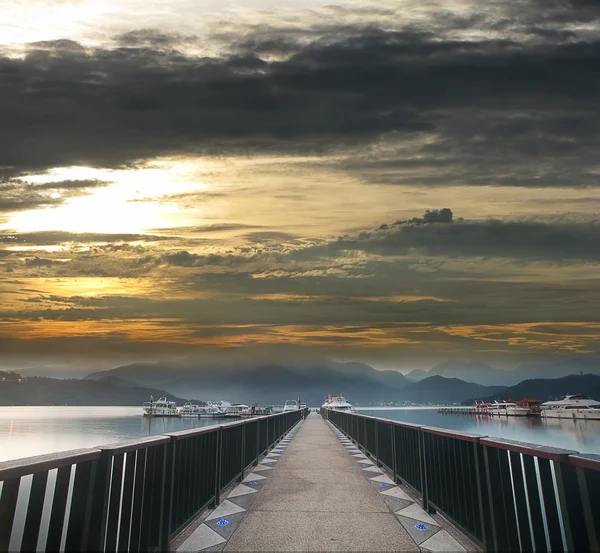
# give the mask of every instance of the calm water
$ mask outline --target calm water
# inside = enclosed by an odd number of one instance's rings
[[[91,447],[114,442],[215,424],[224,421],[209,419],[147,418],[141,416],[141,409],[136,407],[0,407],[0,461],[78,448]],[[436,409],[426,408],[379,409],[359,408],[360,413],[396,420],[508,438],[534,443],[572,449],[583,452],[600,453],[600,421],[580,421],[560,420],[544,421],[537,419],[512,417],[508,418],[486,418],[467,415],[439,415]]]
[[[141,407],[40,407],[22,406],[24,407],[0,407],[0,461],[79,448],[93,447],[99,445],[211,425],[228,421],[221,419],[208,419],[150,418],[141,416]]]
[[[569,449],[587,453],[600,453],[600,421],[578,421],[555,419],[545,419],[530,417],[488,417],[463,414],[441,414],[437,412],[437,408],[402,408],[388,409],[356,408],[359,413],[388,419],[475,433],[496,437],[502,437],[532,443]]]

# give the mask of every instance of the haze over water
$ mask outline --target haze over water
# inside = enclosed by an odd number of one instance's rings
[[[160,418],[149,419],[141,416],[141,407],[34,407],[0,407],[0,462],[13,459],[72,449],[90,447],[121,441],[228,422],[226,419],[194,419]],[[565,448],[590,453],[600,453],[600,421],[542,421],[538,419],[508,419],[476,417],[468,415],[442,415],[434,408],[370,409],[365,407],[360,413],[396,420],[513,439],[528,442]]]

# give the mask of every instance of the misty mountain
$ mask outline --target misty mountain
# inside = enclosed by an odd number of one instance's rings
[[[403,401],[410,401],[418,403],[452,403],[461,402],[468,398],[502,393],[506,389],[501,386],[484,386],[454,378],[448,378],[437,375],[432,376],[410,385],[400,392],[399,399]]]
[[[58,405],[81,406],[140,406],[153,395],[155,399],[164,396],[180,405],[186,401],[161,389],[142,387],[114,376],[110,376],[94,380],[88,379],[59,379],[40,377],[23,378],[21,382],[17,380],[0,381],[0,405]]]
[[[583,375],[572,375],[560,378],[538,379],[528,379],[514,386],[506,388],[501,392],[502,399],[508,399],[519,400],[527,397],[547,401],[553,399],[561,399],[567,394],[581,393],[600,402],[600,376],[591,374],[585,374]],[[492,401],[498,398],[498,394],[492,393],[485,397],[482,397],[475,394],[471,397],[475,399],[481,399],[485,401]],[[472,404],[473,400],[468,400],[464,404]]]
[[[419,381],[425,378],[438,375],[450,378],[455,378],[488,386],[513,386],[526,379],[553,378],[560,378],[574,374],[579,374],[582,370],[587,373],[600,374],[600,363],[594,359],[562,359],[551,364],[532,364],[522,365],[510,370],[499,370],[479,361],[465,361],[452,359],[437,365],[428,371],[414,370],[404,375],[409,379]]]
[[[248,404],[258,401],[262,404],[282,404],[289,399],[300,397],[311,405],[320,405],[329,392],[333,395],[342,393],[351,401],[367,402],[380,401],[396,401],[399,392],[410,383],[401,373],[394,371],[378,371],[363,363],[342,363],[326,360],[316,364],[298,363],[289,365],[273,364],[246,367],[223,364],[193,367],[186,363],[133,364],[89,375],[89,379],[110,376],[114,376],[128,380],[140,385],[153,385],[187,397],[193,395],[206,400],[226,399],[233,402],[242,402]]]

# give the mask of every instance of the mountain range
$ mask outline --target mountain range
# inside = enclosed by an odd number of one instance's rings
[[[532,364],[522,365],[510,370],[502,370],[496,369],[480,361],[451,359],[437,365],[427,371],[418,369],[409,372],[405,375],[409,380],[416,382],[432,376],[441,376],[449,378],[455,378],[488,386],[513,386],[525,380],[532,379],[555,379],[570,375],[583,373],[600,375],[600,361],[592,358],[582,359],[564,359],[548,364]]]

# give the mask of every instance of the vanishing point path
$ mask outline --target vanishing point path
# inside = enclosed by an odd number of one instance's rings
[[[315,413],[311,413],[304,422],[298,424],[241,483],[234,487],[218,507],[206,515],[204,520],[175,544],[177,551],[462,551],[470,547],[469,543],[437,516],[427,515],[403,487],[398,486],[334,427]]]

